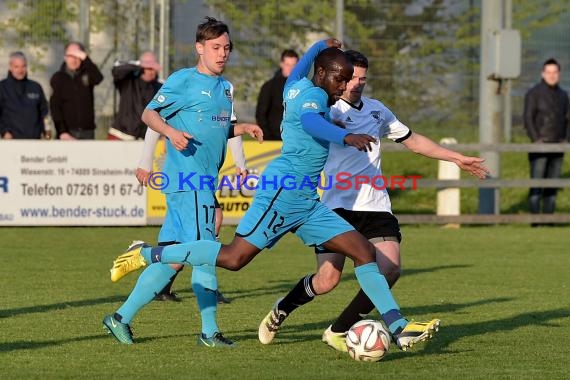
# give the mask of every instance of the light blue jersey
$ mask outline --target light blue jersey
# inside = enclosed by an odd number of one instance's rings
[[[147,107],[158,112],[170,126],[192,136],[185,151],[178,151],[168,140],[166,159],[162,170],[168,177],[168,186],[162,190],[166,193],[167,211],[163,225],[159,234],[159,242],[166,244],[215,239],[215,208],[214,189],[217,183],[218,173],[224,161],[227,143],[233,118],[232,97],[233,89],[230,83],[221,76],[212,76],[200,73],[195,67],[178,71],[171,75]],[[192,276],[192,288],[196,296],[202,319],[202,334],[209,337],[219,330],[216,320],[217,299],[215,293],[218,285],[214,266],[193,267]],[[148,287],[153,292],[159,292],[168,282],[173,273],[163,269],[161,273],[151,265],[143,274]],[[128,313],[134,307],[128,307],[120,311]],[[138,294],[147,295],[144,287]],[[151,269],[157,272],[148,274]]]
[[[308,112],[321,114],[328,121],[329,117],[328,95],[323,89],[314,85],[312,81],[305,77],[308,73],[313,60],[319,52],[327,47],[325,42],[321,41],[313,46],[298,63],[285,85],[283,96],[285,109],[281,129],[283,143],[281,155],[268,165],[263,174],[268,178],[290,176],[295,176],[296,190],[289,190],[283,193],[283,197],[318,199],[316,186],[328,156],[329,142],[315,138],[306,132],[301,125],[301,116]]]
[[[316,56],[328,46],[322,41],[313,46],[300,60],[287,81],[284,92],[285,111],[281,128],[283,142],[282,153],[267,166],[262,175],[268,181],[275,177],[276,186],[267,186],[257,190],[252,204],[237,227],[236,234],[260,249],[273,246],[286,232],[294,232],[308,245],[317,246],[340,234],[354,229],[351,225],[318,201],[317,182],[328,156],[329,142],[312,136],[304,130],[301,121],[301,115],[310,112],[320,114],[327,119],[329,114],[328,95],[323,89],[314,85],[306,76]],[[281,185],[285,177],[296,181],[296,185],[291,189]]]
[[[270,178],[274,176],[281,178],[286,175],[294,177],[298,190],[288,191],[284,196],[303,197],[313,199],[317,199],[316,185],[328,156],[329,142],[312,137],[303,129],[300,119],[302,114],[309,112],[316,112],[321,114],[328,120],[329,109],[327,105],[328,96],[324,90],[314,86],[310,79],[304,78],[294,83],[285,90],[284,95],[285,110],[282,125],[282,135],[283,143],[281,155],[268,165],[264,172],[264,176]]]
[[[158,112],[166,121],[170,125],[180,131],[186,132],[192,136],[186,149],[178,152],[168,140],[166,160],[162,171],[168,176],[169,184],[163,189],[163,193],[170,193],[184,191],[204,190],[211,191],[209,181],[214,187],[217,183],[218,173],[225,159],[226,147],[232,121],[233,101],[232,97],[233,91],[232,84],[220,76],[212,76],[200,73],[196,68],[178,70],[170,76],[147,107]]]

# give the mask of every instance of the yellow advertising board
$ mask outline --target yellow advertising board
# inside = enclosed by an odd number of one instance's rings
[[[246,189],[249,186],[232,186],[232,188],[228,187],[224,187],[216,192],[216,196],[224,213],[224,224],[237,224],[251,204],[255,191]],[[243,141],[244,149],[249,173],[255,175],[260,175],[263,171],[268,163],[280,154],[282,142],[278,141],[267,141],[262,144],[254,141]],[[166,212],[166,204],[164,195],[158,190],[148,188],[147,211],[148,220],[149,224],[161,224]],[[219,182],[236,184],[236,167],[230,152],[228,152],[223,166],[220,171],[220,177]],[[165,156],[164,142],[160,141],[156,148],[153,166],[153,171],[160,171],[164,162]],[[228,179],[221,179],[225,175]]]
[[[147,223],[153,225],[158,225],[162,224],[166,213],[166,200],[164,194],[159,190],[154,189],[149,186],[147,189]],[[166,157],[166,149],[164,140],[160,139],[157,144],[155,150],[153,164],[153,172],[161,171]]]

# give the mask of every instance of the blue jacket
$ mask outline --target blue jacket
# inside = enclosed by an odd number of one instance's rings
[[[8,75],[4,80],[0,81],[0,133],[3,137],[6,132],[10,132],[15,139],[39,139],[44,129],[44,119],[48,114],[48,104],[40,84],[27,78],[20,80],[15,79],[9,72]]]

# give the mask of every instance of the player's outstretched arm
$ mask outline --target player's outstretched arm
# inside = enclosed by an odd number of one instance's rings
[[[459,166],[463,170],[476,177],[482,179],[486,178],[490,171],[483,164],[484,158],[466,156],[446,148],[436,143],[430,139],[418,133],[412,133],[411,136],[402,142],[408,149],[414,152],[430,158],[452,162]]]
[[[371,151],[371,143],[375,143],[377,141],[373,137],[365,134],[352,134],[334,124],[331,123],[326,120],[317,112],[306,112],[301,115],[301,123],[303,130],[313,137],[340,145],[348,145],[353,146],[359,150],[364,151]]]
[[[313,45],[309,49],[301,58],[295,66],[293,70],[287,80],[285,86],[286,89],[292,84],[300,80],[308,75],[310,71],[314,61],[319,53],[327,48],[332,47],[340,48],[343,44],[338,39],[332,38],[327,39],[319,41]]]

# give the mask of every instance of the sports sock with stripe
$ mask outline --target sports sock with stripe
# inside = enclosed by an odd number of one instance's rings
[[[312,284],[313,273],[302,278],[288,294],[281,300],[277,306],[278,309],[285,312],[288,315],[298,307],[303,305],[313,300],[316,295],[315,291]]]

